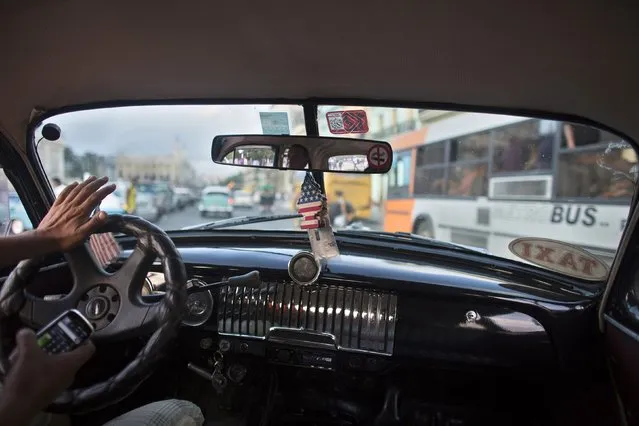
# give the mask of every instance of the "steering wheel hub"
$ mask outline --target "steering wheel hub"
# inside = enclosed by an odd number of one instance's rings
[[[107,299],[101,296],[97,296],[90,299],[85,307],[85,311],[87,318],[94,320],[99,319],[105,316],[110,307],[109,302]]]

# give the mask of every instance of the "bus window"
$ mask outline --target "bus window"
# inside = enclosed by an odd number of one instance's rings
[[[453,166],[449,169],[448,194],[456,196],[485,196],[487,193],[487,163],[475,164],[457,166]]]
[[[550,170],[552,166],[552,159],[554,139],[556,132],[556,123],[551,121],[530,119],[495,130],[494,135],[493,173],[508,173],[523,172],[535,170]]]
[[[420,167],[416,168],[415,177],[414,193],[417,195],[443,195],[446,189],[445,174],[445,169],[442,167]]]
[[[409,195],[410,165],[412,151],[405,151],[396,153],[393,161],[393,165],[388,174],[388,196],[392,198],[405,197]]]
[[[429,165],[439,165],[445,163],[446,140],[441,142],[431,143],[419,147],[417,151],[417,156],[416,163],[417,167]]]
[[[450,151],[450,162],[464,161],[484,159],[488,157],[488,153],[490,142],[490,132],[483,132],[451,140]]]
[[[637,165],[637,156],[632,148],[613,135],[590,127],[572,124],[564,124],[563,140],[566,144],[565,148],[560,150],[557,176],[556,195],[560,198],[598,198],[611,199],[630,198],[634,191],[635,172]]]

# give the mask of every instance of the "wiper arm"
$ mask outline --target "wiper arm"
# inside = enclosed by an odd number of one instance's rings
[[[209,230],[256,223],[267,222],[291,219],[302,217],[302,214],[288,214],[286,215],[253,216],[244,216],[221,220],[211,222],[182,228],[182,230]]]

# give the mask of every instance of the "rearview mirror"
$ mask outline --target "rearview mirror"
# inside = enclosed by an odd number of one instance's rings
[[[220,164],[262,168],[271,168],[283,170],[299,170],[377,174],[389,172],[392,162],[392,148],[387,142],[356,139],[307,136],[265,135],[221,135],[214,138],[212,146],[212,159],[215,163]]]

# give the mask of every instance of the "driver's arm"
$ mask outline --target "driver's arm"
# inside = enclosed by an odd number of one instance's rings
[[[17,347],[10,359],[12,365],[4,381],[4,387],[0,395],[0,423],[4,425],[19,426],[28,425],[35,416],[48,405],[52,403],[57,396],[71,385],[76,373],[93,355],[95,348],[90,341],[70,352],[54,355],[50,355],[41,350],[37,343],[34,331],[27,329],[22,329],[16,337]]]
[[[62,191],[49,211],[35,230],[12,236],[0,238],[0,268],[13,265],[24,259],[40,257],[58,251],[66,251],[82,242],[105,222],[107,215],[103,212],[90,217],[91,212],[96,209],[104,198],[115,190],[115,185],[105,185],[108,181],[107,177],[99,178],[91,177],[79,184],[75,183],[68,186]]]

